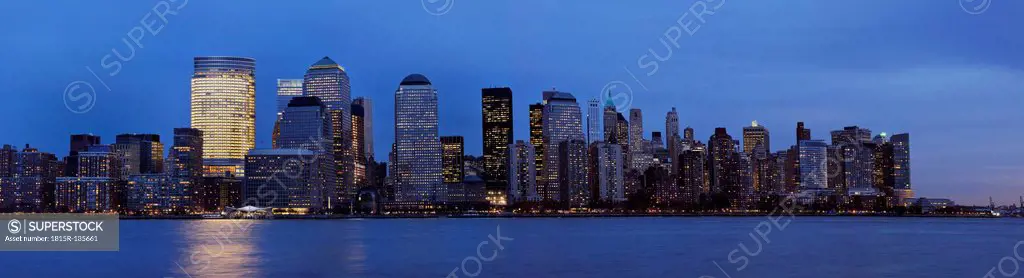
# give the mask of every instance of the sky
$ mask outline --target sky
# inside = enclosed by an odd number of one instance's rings
[[[385,158],[393,139],[394,92],[404,75],[424,73],[439,92],[440,134],[465,136],[467,154],[482,154],[480,88],[510,86],[514,94],[515,139],[528,139],[528,105],[540,101],[542,90],[554,89],[573,93],[582,105],[610,90],[618,108],[642,108],[645,133],[664,130],[665,113],[676,106],[681,125],[695,128],[697,138],[705,142],[716,127],[726,127],[735,138],[754,119],[771,131],[772,151],[784,149],[795,143],[795,122],[804,120],[816,139],[829,139],[828,131],[856,124],[878,133],[911,133],[912,183],[918,196],[951,198],[962,204],[988,204],[988,197],[1007,204],[1024,194],[1024,124],[1024,40],[1015,26],[1024,26],[1024,2],[983,0],[833,1],[706,1],[450,0],[394,1],[222,1],[152,0],[70,1],[3,1],[0,5],[0,86],[0,144],[31,145],[62,156],[67,154],[69,134],[94,133],[110,144],[118,133],[158,133],[169,143],[173,128],[189,126],[189,91],[193,57],[215,55],[254,57],[257,62],[257,147],[269,147],[275,109],[275,79],[301,78],[307,67],[326,55],[340,63],[351,77],[352,96],[373,99],[377,158]]]

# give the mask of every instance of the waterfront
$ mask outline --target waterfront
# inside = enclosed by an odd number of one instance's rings
[[[238,220],[155,220],[121,221],[121,252],[2,252],[5,277],[446,277],[457,267],[456,277],[467,277],[460,267],[465,260],[469,273],[484,277],[924,277],[982,277],[1006,255],[1012,256],[1014,245],[1024,239],[1024,220],[1014,219],[840,217],[812,217],[780,218],[776,225],[764,217],[642,217],[634,218],[366,219],[342,220],[282,220],[260,221]]]

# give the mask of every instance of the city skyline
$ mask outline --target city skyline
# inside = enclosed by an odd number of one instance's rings
[[[528,140],[527,104],[539,102],[541,91],[552,89],[574,93],[581,107],[600,94],[607,81],[620,80],[630,83],[634,93],[630,107],[642,109],[648,116],[643,131],[664,131],[660,117],[672,107],[678,107],[681,128],[694,127],[697,140],[706,141],[716,127],[727,127],[734,139],[752,119],[773,130],[772,151],[784,150],[796,140],[789,130],[796,121],[804,121],[813,132],[813,139],[827,139],[830,131],[854,125],[870,128],[875,132],[914,133],[914,182],[920,196],[951,197],[964,203],[985,204],[989,195],[1002,202],[1013,202],[1018,194],[1022,165],[1013,161],[1022,151],[1012,143],[1017,131],[999,131],[1021,115],[1009,105],[1019,102],[1020,75],[1014,68],[954,43],[943,44],[946,49],[929,48],[933,53],[911,55],[901,52],[842,49],[870,62],[839,58],[822,62],[822,72],[801,71],[805,65],[779,66],[779,61],[769,59],[764,65],[750,66],[748,61],[707,62],[678,51],[672,59],[661,63],[661,72],[642,80],[652,91],[644,91],[620,69],[651,48],[664,54],[659,36],[686,7],[659,13],[642,3],[630,9],[643,9],[656,19],[644,24],[611,28],[603,34],[633,36],[639,43],[588,51],[589,40],[559,42],[550,52],[560,61],[573,62],[568,74],[515,74],[516,67],[534,68],[528,55],[539,53],[535,48],[508,52],[528,59],[498,67],[506,58],[484,51],[457,55],[465,48],[442,42],[453,37],[450,27],[478,17],[455,10],[441,18],[422,14],[421,7],[396,7],[415,22],[436,28],[437,38],[422,38],[435,45],[418,49],[389,46],[366,59],[358,56],[373,52],[359,48],[384,46],[388,40],[367,40],[364,46],[339,47],[336,41],[319,40],[281,46],[231,34],[216,39],[217,32],[203,32],[197,27],[212,19],[197,18],[200,9],[225,9],[219,4],[193,2],[180,18],[171,18],[161,35],[146,38],[146,49],[138,49],[137,59],[124,63],[123,73],[109,78],[110,92],[94,81],[97,91],[96,106],[84,114],[69,113],[57,96],[67,82],[90,77],[79,71],[112,47],[124,49],[117,32],[102,34],[81,44],[84,54],[52,53],[69,65],[47,77],[48,84],[10,72],[13,99],[0,107],[4,118],[15,119],[27,112],[43,115],[39,120],[10,122],[10,131],[0,135],[0,142],[21,148],[26,142],[43,151],[62,156],[67,153],[67,135],[91,132],[108,140],[121,133],[154,133],[170,139],[173,128],[188,127],[188,74],[194,56],[217,55],[245,56],[256,59],[256,148],[268,148],[274,119],[275,79],[299,77],[312,60],[330,55],[350,72],[353,88],[351,97],[364,96],[376,100],[374,113],[379,120],[373,138],[380,142],[373,151],[380,161],[390,149],[394,84],[408,74],[419,72],[430,77],[439,93],[439,134],[465,136],[466,154],[481,155],[478,90],[499,85],[510,87],[514,93],[515,140]],[[718,49],[736,60],[737,48],[714,48],[713,42],[736,34],[727,27],[740,26],[736,14],[753,13],[759,3],[744,7],[727,5],[722,17],[711,17],[698,33],[683,42],[708,51]],[[965,18],[959,8],[918,6],[914,9],[936,9],[931,15],[914,14],[912,20],[925,25],[949,17],[971,26],[977,21],[997,21],[1005,19],[997,9],[987,14],[991,18]],[[98,24],[122,25],[137,21],[132,9],[144,13],[147,3],[124,4],[120,14]],[[789,5],[787,9],[824,8],[823,15],[838,9],[865,10],[864,6],[850,3]],[[436,66],[446,58],[461,62],[483,57],[484,65],[473,71]],[[906,36],[926,41],[946,39],[911,34],[912,26],[896,24],[883,38]],[[694,59],[712,73],[725,74],[735,69],[740,73],[703,82],[705,74],[684,71]],[[175,39],[193,33],[211,40],[213,47],[173,45]],[[501,4],[460,3],[468,12],[491,4],[515,12],[525,9]],[[950,134],[983,136],[983,143],[966,145]],[[612,58],[588,63],[580,60],[605,51],[617,54]],[[919,46],[904,38],[892,42],[899,51]],[[969,27],[950,28],[954,38],[971,37]],[[911,14],[885,11],[877,21],[891,20]],[[984,50],[997,52],[1004,57],[1019,57],[1004,46]],[[680,87],[658,80],[672,80],[681,76],[693,84]],[[827,54],[820,51],[797,57],[795,64]],[[614,3],[598,3],[596,10],[624,8]],[[550,7],[533,7],[540,16],[553,16]],[[726,84],[744,80],[756,84],[746,89]],[[891,102],[855,101],[893,95]],[[404,25],[397,24],[379,32],[397,34]],[[889,81],[884,85],[855,83],[878,78]],[[523,36],[534,39],[556,36],[557,32]],[[24,58],[0,55],[16,63],[25,63]],[[84,4],[72,3],[68,6],[90,11]],[[835,25],[810,28],[816,31],[827,31]],[[859,39],[871,39],[869,34],[851,34]],[[828,102],[825,98],[835,98],[848,104]],[[384,59],[406,62],[394,64],[380,62]],[[810,88],[796,90],[793,84],[803,84]],[[27,72],[43,72],[29,64]],[[906,54],[895,62],[889,60],[897,54]],[[27,30],[50,30],[50,25]],[[265,47],[258,50],[245,49],[254,45]],[[818,46],[828,40],[807,43]],[[788,31],[782,35],[796,36],[796,32]],[[13,53],[25,52],[15,45]],[[784,55],[794,59],[795,50]],[[807,81],[808,76],[825,81]],[[807,38],[797,37],[787,44]],[[785,71],[771,71],[774,66]]]

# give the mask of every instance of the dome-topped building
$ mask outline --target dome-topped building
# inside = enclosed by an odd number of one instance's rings
[[[431,82],[424,75],[420,74],[411,74],[407,76],[401,81],[400,85],[404,86],[409,85],[431,85]]]

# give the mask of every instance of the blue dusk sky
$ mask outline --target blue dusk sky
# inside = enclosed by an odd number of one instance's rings
[[[328,55],[346,68],[351,78],[352,96],[373,98],[377,158],[384,159],[393,140],[393,94],[401,79],[412,72],[426,74],[439,92],[440,134],[465,136],[467,154],[481,154],[480,88],[505,85],[513,89],[516,140],[528,138],[528,104],[540,101],[541,91],[552,88],[573,93],[583,105],[609,87],[618,106],[643,109],[645,133],[664,130],[665,113],[676,106],[682,126],[693,126],[699,139],[705,142],[715,127],[726,127],[735,138],[754,119],[771,130],[773,151],[795,143],[795,122],[805,121],[816,139],[829,139],[828,131],[855,124],[875,132],[912,133],[912,184],[919,196],[952,198],[964,204],[987,204],[990,195],[1000,202],[1011,202],[1024,193],[1024,108],[1024,38],[1018,28],[1024,26],[1023,1],[962,0],[862,1],[652,1],[446,0],[398,1],[3,1],[0,5],[0,79],[2,87],[0,143],[37,146],[45,151],[66,156],[70,133],[94,133],[110,144],[118,133],[160,133],[169,143],[173,128],[189,126],[189,86],[193,56],[218,55],[253,57],[257,62],[257,147],[268,147],[274,118],[276,78],[301,78],[307,66]],[[75,80],[82,90],[91,85],[96,92],[65,91]],[[118,50],[126,59],[106,58]]]

